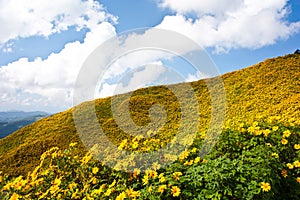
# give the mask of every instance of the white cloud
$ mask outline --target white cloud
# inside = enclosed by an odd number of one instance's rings
[[[60,52],[51,54],[44,60],[37,58],[33,62],[26,58],[22,58],[16,61],[0,67],[0,80],[1,84],[0,89],[1,98],[0,107],[3,110],[16,109],[33,110],[59,111],[72,106],[72,97],[74,84],[81,66],[84,61],[91,52],[104,41],[116,35],[114,24],[117,18],[106,12],[105,8],[97,1],[93,0],[26,0],[22,1],[14,0],[8,1],[0,0],[0,22],[1,26],[0,43],[3,52],[9,53],[12,49],[13,43],[15,39],[24,38],[32,36],[42,36],[47,37],[52,34],[67,30],[71,27],[75,27],[79,30],[86,27],[88,31],[82,43],[77,41],[66,44]]]
[[[117,19],[105,11],[101,4],[93,0],[82,1],[84,0],[26,0],[9,0],[11,1],[0,0],[0,22],[1,26],[0,45],[10,40],[38,35],[46,37],[54,33],[57,33],[68,29],[69,27],[74,26],[80,29],[84,27],[91,29],[95,28],[100,23],[107,20],[115,21]]]
[[[103,42],[116,35],[115,29],[113,25],[107,22],[99,24],[86,34],[83,44],[78,41],[66,44],[63,50],[58,53],[51,53],[45,61],[38,57],[33,61],[29,61],[28,58],[23,58],[0,68],[0,83],[6,83],[1,85],[0,90],[1,97],[0,107],[7,109],[27,109],[57,111],[71,107],[73,102],[73,91],[75,82],[81,66],[90,53]],[[100,94],[96,94],[96,97],[104,97],[112,95],[116,93],[124,93],[142,87],[156,80],[165,70],[159,60],[170,58],[175,55],[163,49],[175,49],[175,53],[179,54],[189,52],[187,51],[196,47],[185,42],[174,44],[173,36],[177,42],[176,35],[168,34],[164,37],[155,30],[151,29],[141,34],[132,34],[125,38],[121,37],[121,41],[114,43],[109,40],[108,47],[114,50],[110,58],[119,57],[108,70],[103,68],[106,66],[98,66],[100,70],[105,70],[104,81]],[[121,85],[114,91],[117,85],[116,80],[112,84],[111,79],[122,76],[128,76],[128,71],[133,72],[131,78],[129,75],[128,84]],[[134,71],[136,67],[144,66],[144,70]],[[159,45],[165,48],[159,49],[150,49]],[[88,74],[85,81],[87,81],[92,77]],[[126,49],[135,49],[137,50],[127,52]],[[168,35],[169,42],[165,39]],[[98,74],[94,70],[92,74]],[[154,42],[152,38],[156,38]]]
[[[199,71],[198,71],[194,74],[189,73],[185,81],[188,82],[196,81],[202,79],[208,78],[211,76],[206,75],[203,73]]]
[[[102,87],[98,94],[97,92],[96,94],[96,98],[111,96],[118,94],[129,92],[135,90],[139,88],[142,88],[154,82],[154,83],[158,81],[160,75],[164,73],[166,69],[163,65],[163,63],[159,61],[148,64],[141,68],[143,69],[141,70],[136,70],[136,69],[141,66],[137,66],[133,68],[128,72],[123,74],[124,75],[118,82],[120,83],[113,84],[109,84],[105,82],[102,85]]]
[[[184,14],[191,13],[199,16],[208,14],[217,15],[215,14],[220,15],[229,11],[237,8],[241,4],[240,0],[209,0],[211,1],[203,0],[164,0],[160,1],[160,6],[164,8],[169,8],[172,10],[176,11],[177,13]]]
[[[156,50],[140,49],[125,55],[121,57],[112,64],[107,70],[104,75],[103,79],[108,79],[112,77],[116,77],[126,72],[126,71],[134,69],[134,68],[153,63],[155,63],[157,60],[170,58],[175,55],[173,55],[169,53],[162,50]],[[123,48],[121,47],[114,47],[117,48]],[[144,36],[143,34],[142,37]]]
[[[63,50],[58,53],[53,53],[46,59],[37,58],[33,61],[30,61],[26,58],[22,58],[15,62],[9,64],[0,68],[0,83],[1,81],[0,93],[2,96],[0,104],[1,109],[16,109],[15,105],[19,105],[19,109],[29,109],[54,111],[58,111],[72,106],[72,96],[74,84],[79,71],[82,64],[89,54],[100,44],[116,34],[114,26],[107,22],[103,22],[95,27],[89,32],[86,35],[83,43],[78,42],[78,41],[66,44]]]
[[[222,52],[237,48],[259,48],[268,45],[274,44],[277,40],[286,39],[292,35],[300,31],[300,22],[289,23],[286,18],[288,14],[289,10],[287,6],[287,0],[268,0],[264,1],[256,0],[226,0],[222,1],[218,0],[207,1],[201,0],[161,0],[160,6],[171,9],[178,14],[171,16],[165,16],[162,22],[157,27],[163,28],[179,32],[189,37],[204,47],[215,47],[217,52]],[[194,16],[193,18],[188,16]]]

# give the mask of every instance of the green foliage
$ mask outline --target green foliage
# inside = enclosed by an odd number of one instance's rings
[[[217,144],[211,153],[203,158],[198,157],[201,150],[201,140],[196,140],[191,148],[181,154],[176,161],[164,168],[155,165],[143,172],[137,169],[127,173],[115,170],[92,158],[90,152],[81,158],[77,154],[78,143],[71,143],[69,148],[63,151],[56,147],[50,149],[42,154],[39,165],[25,177],[20,176],[15,178],[0,174],[0,189],[3,199],[17,198],[22,199],[144,199],[154,200],[159,199],[263,199],[300,199],[300,120],[291,119],[288,123],[277,117],[275,122],[273,116],[265,120],[261,120],[248,125],[241,124],[235,129],[227,129],[223,131]],[[281,141],[286,138],[287,143]]]

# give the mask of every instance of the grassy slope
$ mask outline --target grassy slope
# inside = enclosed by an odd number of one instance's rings
[[[279,115],[289,118],[291,117],[300,118],[300,55],[294,54],[267,60],[248,68],[223,75],[222,77],[225,85],[226,95],[226,126],[233,126],[238,121],[246,121],[250,122],[258,115],[266,116],[269,115]],[[57,146],[61,148],[67,148],[70,142],[78,141],[82,150],[83,146],[77,134],[72,117],[72,109],[70,109],[39,121],[35,123],[23,128],[4,139],[0,140],[0,170],[16,175],[19,174],[24,174],[39,162],[39,156],[46,150],[53,146]],[[149,117],[147,111],[150,106],[155,103],[160,103],[167,109],[168,123],[160,132],[177,130],[179,121],[178,114],[178,102],[172,93],[163,86],[159,86],[138,90],[130,100],[133,119],[138,125],[146,125],[149,121]],[[110,109],[110,98],[96,100],[96,110],[98,118],[105,132],[117,143],[126,136],[117,126],[112,116]],[[208,91],[204,81],[200,80],[191,84],[195,90],[199,101],[200,120],[200,131],[205,131],[208,125],[211,112]],[[84,109],[86,104],[79,105]],[[190,110],[197,110],[196,106]]]

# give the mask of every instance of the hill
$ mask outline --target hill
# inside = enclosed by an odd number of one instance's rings
[[[0,112],[0,139],[5,137],[10,134],[25,126],[30,124],[42,118],[49,116],[49,114],[44,112],[38,112],[40,111],[32,112],[14,111],[10,111],[8,112]]]
[[[247,68],[226,74],[222,76],[226,93],[226,116],[225,127],[234,127],[240,122],[246,122],[250,123],[260,116],[264,117],[271,116],[280,116],[284,119],[294,118],[299,119],[300,115],[300,55],[294,54],[266,60]],[[74,108],[71,109],[40,120],[19,130],[5,138],[0,140],[0,170],[15,175],[21,174],[26,175],[28,171],[33,169],[39,162],[40,155],[50,148],[56,146],[62,149],[68,148],[71,142],[78,142],[78,153],[84,155],[84,147],[76,131],[73,119],[73,114]],[[159,103],[165,107],[167,111],[167,122],[155,137],[160,137],[163,135],[169,135],[165,140],[166,144],[173,137],[172,133],[178,130],[180,122],[180,115],[179,104],[176,100],[176,96],[170,92],[166,86],[157,86],[136,90],[130,100],[130,106],[132,119],[139,125],[147,125],[150,121],[148,114],[148,110],[154,103]],[[84,112],[88,104],[95,103],[95,109],[98,120],[107,136],[117,145],[122,141],[128,137],[118,126],[111,113],[111,97],[102,99],[98,99],[93,102],[87,102],[77,106]],[[189,109],[192,111],[199,111],[200,116],[199,121],[199,133],[200,135],[207,130],[212,112],[209,93],[205,80],[200,80],[191,83],[197,97],[199,106],[194,106]],[[186,83],[174,85],[180,89]],[[89,134],[92,139],[95,133],[92,133]],[[125,101],[118,103],[121,105],[126,103]],[[86,131],[89,132],[88,125]]]

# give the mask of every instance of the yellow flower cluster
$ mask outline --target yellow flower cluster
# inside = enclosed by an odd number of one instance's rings
[[[271,187],[269,183],[265,182],[261,182],[261,187],[264,192],[267,192],[271,190]]]
[[[89,152],[81,156],[75,155],[77,143],[71,143],[68,150],[63,151],[56,147],[52,148],[44,153],[40,158],[40,164],[31,172],[27,176],[20,176],[13,179],[9,180],[0,172],[0,187],[2,183],[3,185],[0,192],[7,194],[5,199],[29,199],[37,196],[41,199],[115,199],[117,200],[147,198],[148,195],[159,196],[163,198],[184,198],[189,192],[185,184],[189,181],[193,181],[187,178],[192,170],[208,166],[213,162],[210,156],[205,159],[199,157],[200,146],[193,144],[193,146],[183,151],[163,155],[157,160],[144,168],[139,168],[139,161],[132,152],[143,152],[148,145],[151,151],[161,146],[161,144],[151,146],[149,142],[159,143],[163,139],[153,138],[146,140],[138,136],[131,139],[120,139],[118,147],[119,151],[111,153],[107,151],[101,162],[94,159],[93,154]],[[262,148],[265,148],[267,157],[273,162],[280,163],[280,168],[276,169],[283,180],[300,182],[299,172],[300,164],[299,158],[286,153],[290,151],[295,155],[299,155],[300,146],[297,131],[290,127],[279,125],[274,122],[278,118],[271,118],[272,124],[265,124],[255,121],[247,128],[244,124],[240,124],[239,128],[244,130],[242,136],[254,138],[256,143],[261,143]],[[270,195],[272,190],[276,191],[275,187],[266,181],[262,182],[261,177],[257,177],[260,189],[260,195]],[[248,139],[243,141],[244,137],[240,140],[232,142],[240,150],[246,150]],[[175,161],[174,168],[167,170],[162,166],[165,161]],[[101,146],[93,146],[93,153],[98,152]],[[123,169],[129,169],[127,173],[117,171]],[[104,164],[110,164],[115,167],[110,168]],[[123,159],[123,151],[128,153]],[[220,151],[219,153],[222,155],[229,153]],[[271,180],[269,176],[263,180]],[[293,120],[291,123],[298,123]]]

